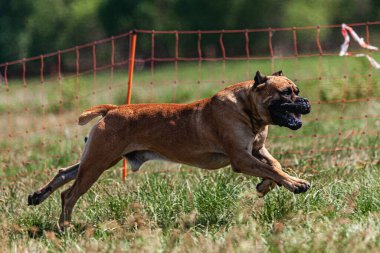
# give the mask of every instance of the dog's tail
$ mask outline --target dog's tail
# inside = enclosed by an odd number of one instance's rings
[[[79,125],[84,125],[86,124],[94,118],[101,115],[101,116],[105,116],[108,112],[109,111],[117,108],[118,106],[110,104],[103,104],[105,105],[101,105],[95,106],[83,112],[80,116],[78,122]]]

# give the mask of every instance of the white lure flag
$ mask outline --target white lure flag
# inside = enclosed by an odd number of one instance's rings
[[[350,40],[350,34],[354,40],[363,48],[374,51],[379,51],[378,47],[373,46],[366,43],[363,38],[359,37],[357,33],[349,26],[345,25],[347,24],[342,24],[342,34],[344,38],[344,42],[341,46],[341,50],[340,51],[339,56],[342,56],[351,55],[348,51]],[[366,57],[374,68],[378,69],[380,68],[380,64],[373,59],[372,57],[367,54],[357,54],[354,56],[359,57]]]

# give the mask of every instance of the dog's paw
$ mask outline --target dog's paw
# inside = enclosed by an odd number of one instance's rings
[[[63,221],[63,223],[60,219],[57,224],[57,227],[58,231],[63,232],[67,231],[68,230],[69,230],[75,226],[70,222],[68,221]]]
[[[39,192],[34,192],[34,193],[29,195],[28,198],[28,205],[37,205],[41,203],[41,198],[42,194]]]
[[[307,191],[310,187],[310,183],[309,182],[305,180],[292,177],[290,177],[290,180],[285,184],[284,185],[286,188],[296,194],[303,193]]]
[[[28,196],[28,205],[39,205],[41,203],[48,197],[51,190],[51,187],[49,187],[41,190],[39,190]]]

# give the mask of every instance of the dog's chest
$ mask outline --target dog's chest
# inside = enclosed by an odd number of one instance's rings
[[[267,131],[262,131],[257,134],[256,135],[252,140],[252,149],[258,150],[262,148],[264,146],[267,136]]]

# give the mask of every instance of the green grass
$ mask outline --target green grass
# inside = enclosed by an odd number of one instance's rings
[[[200,172],[186,173],[130,175],[124,185],[118,179],[119,175],[116,171],[107,172],[102,178],[80,201],[75,210],[73,226],[63,233],[57,231],[55,218],[59,215],[60,198],[57,192],[41,206],[25,208],[25,196],[31,191],[22,185],[31,185],[39,179],[33,175],[5,185],[5,189],[1,194],[1,201],[7,204],[0,207],[2,221],[1,228],[6,244],[1,244],[6,248],[63,250],[93,247],[106,251],[120,247],[125,250],[138,250],[142,247],[148,251],[173,250],[203,251],[209,249],[216,251],[230,247],[240,251],[258,250],[280,252],[284,249],[291,252],[320,251],[336,252],[350,247],[352,251],[375,250],[379,248],[379,218],[380,203],[378,199],[380,192],[379,175],[379,166],[369,166],[365,168],[331,168],[311,174],[306,171],[301,171],[305,178],[312,182],[312,188],[307,193],[296,196],[281,188],[276,189],[263,199],[258,199],[255,192],[256,179],[232,173],[228,168],[217,172]]]
[[[313,104],[312,113],[305,117],[303,128],[296,132],[278,127],[271,127],[268,147],[288,173],[310,181],[313,185],[307,193],[296,196],[283,188],[277,188],[262,199],[257,197],[255,187],[259,179],[232,172],[230,167],[210,172],[182,165],[160,162],[150,162],[143,166],[140,173],[129,174],[124,184],[121,179],[121,164],[106,172],[101,178],[80,200],[74,210],[72,227],[62,233],[56,228],[60,210],[59,190],[40,206],[30,208],[26,204],[27,196],[52,178],[60,167],[64,167],[78,160],[83,144],[83,138],[91,126],[76,127],[76,119],[81,111],[94,104],[103,103],[123,104],[125,98],[127,78],[126,69],[116,69],[111,85],[109,70],[98,72],[95,83],[92,74],[80,76],[77,83],[76,78],[66,75],[60,84],[52,77],[45,85],[33,78],[28,79],[28,87],[24,88],[21,80],[11,79],[9,92],[0,85],[0,126],[3,131],[0,135],[0,251],[74,252],[81,251],[114,252],[118,251],[141,252],[378,252],[380,248],[380,151],[369,147],[378,146],[380,121],[378,115],[380,105],[379,101],[344,103]],[[132,101],[136,103],[149,102],[185,102],[209,96],[229,84],[251,78],[257,69],[265,73],[272,73],[272,62],[265,60],[252,61],[236,61],[224,63],[179,64],[177,73],[173,64],[157,66],[153,74],[148,70],[137,70],[135,74]],[[380,78],[364,59],[332,57],[274,60],[274,70],[282,69],[287,76],[296,80],[302,95],[315,102],[357,98],[380,97]],[[366,114],[374,117],[357,119],[351,117],[362,117]],[[348,150],[333,151],[338,146]],[[293,138],[281,138],[290,134]]]

